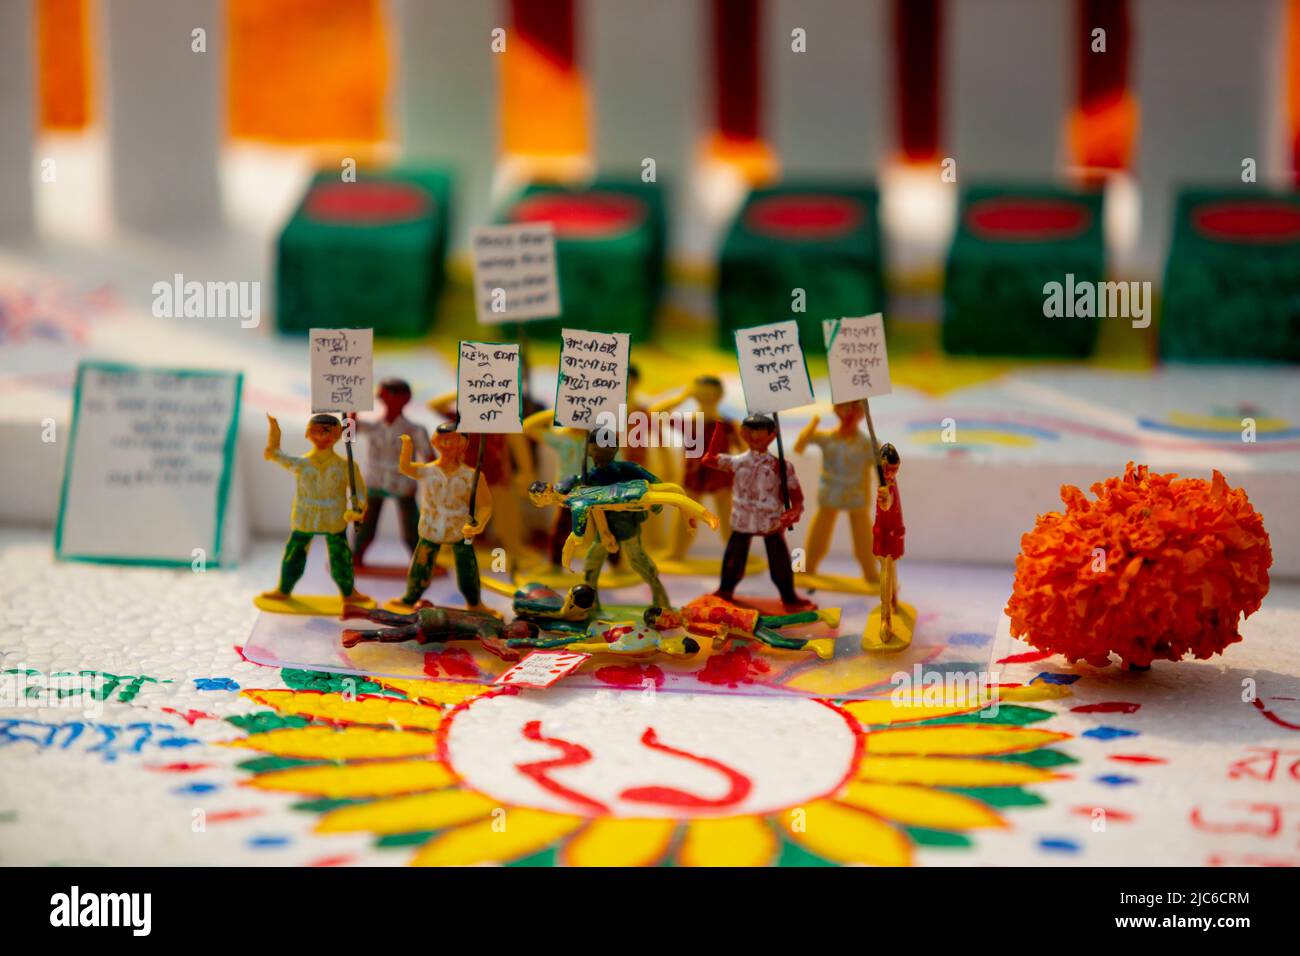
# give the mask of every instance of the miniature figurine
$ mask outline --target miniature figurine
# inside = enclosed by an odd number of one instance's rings
[[[873,454],[870,440],[859,428],[865,414],[862,401],[835,403],[834,411],[839,421],[838,429],[822,432],[816,431],[820,420],[816,415],[799,434],[793,449],[796,454],[802,454],[809,444],[820,448],[822,453],[822,469],[819,481],[817,507],[812,516],[806,535],[806,574],[815,575],[829,550],[835,522],[841,511],[847,515],[853,540],[854,553],[866,582],[876,582],[880,579],[872,550],[872,525],[867,506],[867,495],[870,490]]]
[[[910,645],[916,617],[916,610],[899,602],[896,569],[896,561],[903,556],[905,528],[896,477],[900,466],[900,456],[892,444],[886,443],[880,447],[879,460],[883,482],[877,490],[875,519],[872,542],[873,552],[880,561],[880,605],[869,617],[862,644],[864,650],[901,650]],[[873,633],[873,617],[878,621]]]
[[[404,614],[380,609],[368,609],[347,605],[342,616],[344,620],[360,618],[386,626],[374,630],[344,629],[341,638],[342,646],[348,649],[365,642],[396,643],[415,640],[418,644],[439,643],[461,640],[478,640],[488,645],[508,639],[529,639],[537,637],[538,629],[533,623],[517,619],[507,624],[495,615],[475,611],[428,605]]]
[[[732,476],[725,470],[710,463],[710,456],[729,453],[739,447],[735,423],[720,414],[719,407],[725,394],[722,381],[714,376],[706,375],[696,378],[693,384],[675,397],[652,405],[650,411],[656,414],[672,410],[689,399],[695,399],[704,423],[702,444],[707,454],[697,457],[685,456],[682,484],[688,495],[703,502],[706,495],[712,496],[714,509],[719,516],[721,536],[729,537],[731,532],[732,496]],[[668,558],[675,563],[686,559],[691,539],[690,529],[685,519],[678,520]]]
[[[281,449],[281,430],[276,418],[268,415],[268,441],[263,457],[294,473],[296,482],[291,518],[291,532],[284,550],[278,587],[261,595],[261,599],[270,602],[289,602],[294,588],[304,572],[308,553],[313,537],[322,535],[326,541],[330,574],[345,602],[359,604],[371,601],[369,597],[355,590],[353,562],[346,534],[347,523],[361,521],[366,511],[361,499],[367,494],[366,485],[358,469],[332,450],[342,436],[342,424],[333,414],[317,414],[310,419],[305,435],[314,450],[301,457],[287,455]]]
[[[583,472],[587,433],[583,429],[553,426],[554,415],[550,409],[543,409],[523,419],[523,433],[527,438],[545,445],[554,451],[558,459],[556,483],[574,475],[579,475]],[[558,568],[564,566],[562,554],[565,543],[572,530],[572,517],[567,508],[561,505],[556,512],[549,538],[548,555],[551,565]]]
[[[474,470],[463,462],[467,441],[452,422],[444,422],[434,431],[433,446],[438,458],[430,463],[417,463],[412,460],[412,443],[409,436],[402,436],[399,469],[405,475],[417,480],[420,486],[419,542],[413,555],[401,604],[411,607],[420,599],[430,582],[437,555],[442,545],[449,544],[453,552],[458,587],[469,609],[492,613],[482,604],[478,565],[471,539],[483,531],[492,514],[493,498],[485,484],[474,490]],[[470,497],[475,499],[476,513],[470,517]]]
[[[732,527],[722,561],[720,584],[715,596],[734,602],[734,590],[744,576],[751,540],[756,535],[763,537],[768,557],[769,574],[785,609],[802,611],[813,608],[814,603],[796,594],[791,559],[784,532],[799,520],[803,511],[803,493],[792,465],[785,461],[785,473],[790,502],[788,509],[782,500],[779,460],[766,450],[776,437],[776,424],[766,415],[751,415],[742,422],[741,436],[749,450],[740,454],[711,454],[705,457],[704,464],[733,474]]]
[[[490,489],[494,503],[493,519],[490,533],[504,549],[508,570],[513,574],[525,553],[523,519],[520,504],[523,491],[535,479],[532,456],[523,434],[483,434],[471,433],[466,435],[467,445],[463,459],[470,464],[478,461],[479,445],[483,445],[481,479]],[[448,421],[458,421],[455,391],[429,400],[428,408]]]
[[[573,585],[564,596],[546,585],[533,582],[515,591],[512,604],[516,617],[533,621],[544,628],[572,629],[578,623],[584,625],[596,610],[596,590],[587,584]]]
[[[618,448],[615,436],[607,429],[592,433],[587,444],[595,466],[587,472],[585,485],[576,477],[568,479],[557,488],[538,481],[528,490],[535,505],[562,504],[571,510],[573,527],[561,553],[562,566],[567,567],[574,551],[588,530],[588,518],[592,519],[596,534],[588,550],[584,566],[584,582],[595,589],[607,555],[620,550],[625,551],[630,565],[651,588],[654,604],[670,608],[671,603],[659,577],[657,568],[641,542],[640,531],[647,514],[667,504],[677,508],[691,521],[702,519],[712,527],[717,527],[718,517],[684,494],[680,486],[658,482],[657,477],[634,463],[616,460]]]
[[[758,610],[738,607],[714,595],[698,597],[681,609],[681,618],[687,631],[698,636],[707,636],[722,641],[734,636],[762,643],[773,648],[789,650],[812,650],[820,659],[828,659],[833,655],[835,639],[831,637],[815,638],[800,638],[780,634],[778,629],[819,622],[835,628],[840,622],[840,608],[831,608],[803,611],[785,615],[763,615]]]
[[[419,509],[416,499],[417,484],[397,469],[401,435],[410,435],[415,444],[421,462],[429,459],[429,435],[422,426],[409,420],[403,413],[411,398],[411,388],[407,382],[398,378],[388,378],[379,383],[376,395],[385,408],[381,420],[371,421],[350,416],[358,433],[367,438],[367,457],[364,471],[368,491],[365,518],[356,526],[353,548],[353,565],[359,570],[364,567],[366,554],[374,539],[385,500],[391,498],[398,508],[403,539],[409,552],[413,553],[418,542]]]

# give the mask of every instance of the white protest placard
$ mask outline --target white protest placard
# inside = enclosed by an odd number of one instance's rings
[[[311,329],[309,335],[311,390],[311,408],[313,412],[354,412],[372,410],[374,403],[373,363],[373,329]]]
[[[478,321],[485,325],[553,317],[561,312],[553,225],[549,223],[477,227],[471,233],[475,302]]]
[[[822,320],[827,353],[828,373],[833,402],[837,404],[856,401],[888,393],[892,391],[882,314],[876,313],[870,316]]]
[[[591,430],[603,412],[609,412],[618,420],[620,407],[627,402],[627,376],[630,342],[629,334],[562,329],[554,421],[555,425]]]
[[[796,321],[789,320],[734,331],[742,385],[748,411],[755,414],[778,412],[810,404],[815,400]]]
[[[245,529],[231,507],[235,452],[242,381],[241,373],[193,369],[164,369],[87,360],[78,366],[72,418],[55,538],[55,554],[61,559],[137,565],[189,566],[199,570],[220,566],[224,551],[237,553]]]
[[[541,689],[548,688],[575,671],[593,655],[585,653],[542,650],[536,650],[527,655],[523,660],[500,675],[493,683],[499,685]]]
[[[458,387],[456,407],[459,418],[458,431],[468,434],[479,433],[518,433],[522,431],[522,399],[520,349],[518,344],[480,342],[461,340],[459,347],[457,375]]]

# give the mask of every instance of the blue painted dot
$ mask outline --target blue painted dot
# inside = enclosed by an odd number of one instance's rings
[[[194,782],[177,788],[172,792],[182,795],[199,794],[210,793],[220,789],[220,785],[212,783]]]
[[[1041,672],[1029,682],[1032,684],[1041,680],[1045,683],[1061,685],[1066,685],[1071,684],[1079,680],[1080,675],[1076,674],[1045,672]]]
[[[992,639],[993,635],[987,633],[975,632],[966,632],[952,635],[949,642],[951,645],[964,646],[983,646],[988,644]]]
[[[248,845],[255,849],[269,849],[286,846],[291,842],[290,838],[282,835],[260,835],[249,838]]]
[[[1039,839],[1038,844],[1039,848],[1046,851],[1070,853],[1076,853],[1080,852],[1081,846],[1075,841],[1070,839],[1058,837],[1044,837]]]
[[[232,679],[227,677],[212,677],[210,678],[196,678],[194,681],[196,688],[201,691],[219,691],[223,690],[232,691],[237,691],[240,689],[239,684]]]
[[[1139,732],[1132,730],[1110,726],[1098,726],[1082,733],[1082,736],[1100,740],[1109,740],[1118,738],[1138,736]]]
[[[1119,775],[1106,775],[1095,778],[1097,782],[1111,786],[1121,786],[1138,783],[1138,779],[1134,777]]]
[[[178,749],[186,746],[195,745],[200,742],[195,738],[177,737],[173,738],[167,738],[157,741],[157,745],[161,748],[174,748]]]

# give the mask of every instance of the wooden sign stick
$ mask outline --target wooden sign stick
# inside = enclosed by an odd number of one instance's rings
[[[789,510],[791,506],[789,491],[780,421],[778,413],[772,412],[772,418],[775,426],[778,455],[778,463],[780,486],[784,509]]]
[[[864,398],[863,403],[865,412],[865,416],[868,428],[873,451],[873,456],[880,486],[885,486],[885,479],[883,471],[883,466],[880,460],[880,448],[874,428],[874,426],[870,411],[869,400]]]

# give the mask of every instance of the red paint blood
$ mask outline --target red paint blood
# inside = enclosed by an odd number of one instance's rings
[[[434,677],[444,676],[449,677],[476,678],[479,676],[479,669],[472,656],[466,649],[454,647],[425,653],[423,670],[426,675]]]
[[[378,225],[416,220],[428,215],[434,204],[429,194],[415,186],[403,183],[380,181],[357,181],[359,182],[322,184],[313,188],[304,203],[303,211],[311,219],[321,222],[355,225]]]
[[[720,773],[728,782],[728,789],[721,797],[713,798],[704,797],[671,787],[649,786],[628,788],[620,794],[621,798],[632,802],[653,803],[667,806],[717,809],[735,806],[745,799],[752,790],[752,782],[748,777],[736,770],[718,761],[665,745],[658,740],[656,732],[652,727],[648,727],[641,737],[642,744],[648,748],[688,760]]]
[[[735,687],[742,683],[750,683],[770,671],[770,666],[763,660],[754,658],[748,648],[738,647],[724,654],[710,657],[705,666],[696,676],[697,680],[705,683]]]
[[[1091,226],[1092,212],[1082,204],[1063,199],[1006,197],[987,199],[973,204],[966,213],[966,226],[979,238],[995,241],[1039,242],[1069,238],[1083,234]]]
[[[565,786],[549,777],[549,771],[556,768],[579,766],[592,760],[591,752],[581,745],[558,738],[543,737],[541,730],[541,721],[535,720],[525,724],[522,733],[526,739],[545,744],[558,750],[562,756],[548,760],[515,765],[518,771],[531,779],[539,786],[551,793],[558,795],[579,805],[602,814],[610,812],[603,803]]]
[[[339,855],[323,857],[305,864],[310,867],[329,867],[345,865],[353,862],[354,857],[350,855]]]
[[[1002,664],[1027,663],[1037,662],[1052,656],[1051,652],[1034,651],[1020,654],[1012,655],[1000,659],[995,663]]]
[[[1130,714],[1135,712],[1142,706],[1136,703],[1120,701],[1108,701],[1076,706],[1071,708],[1071,712],[1082,713],[1117,713]]]
[[[200,719],[217,719],[214,715],[191,709],[183,713],[181,711],[168,707],[161,707],[162,712],[173,714],[180,717],[186,721],[188,725],[193,726],[196,721]]]
[[[1168,762],[1166,758],[1162,758],[1144,754],[1110,754],[1107,759],[1119,762],[1138,764],[1163,764]]]
[[[599,668],[595,673],[596,678],[604,683],[619,687],[643,687],[646,680],[651,680],[656,688],[662,686],[666,676],[658,665],[610,665]]]

